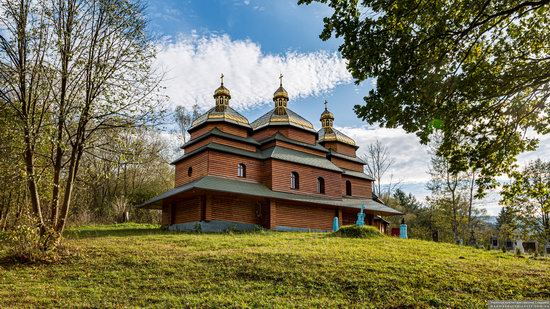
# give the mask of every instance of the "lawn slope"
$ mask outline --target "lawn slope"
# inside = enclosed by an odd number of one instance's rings
[[[0,307],[112,307],[143,306],[166,307],[334,307],[341,306],[378,308],[404,306],[427,307],[483,307],[489,299],[550,299],[550,259],[517,258],[510,254],[437,243],[386,237],[371,239],[351,239],[331,237],[325,234],[260,232],[243,234],[200,234],[164,232],[153,226],[121,225],[86,227],[68,232],[67,245],[80,253],[64,263],[51,265],[20,265],[8,263],[4,257],[0,266]],[[0,250],[0,258],[6,253]]]

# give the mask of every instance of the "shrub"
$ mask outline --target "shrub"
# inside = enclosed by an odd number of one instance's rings
[[[343,226],[337,231],[332,234],[335,236],[341,237],[360,238],[368,238],[379,237],[383,235],[376,227],[367,225],[361,226],[353,225],[348,226]]]
[[[198,222],[196,222],[194,226],[193,231],[197,233],[201,233],[202,231],[202,227],[200,223]]]
[[[57,261],[61,258],[58,253],[60,237],[56,232],[50,229],[41,230],[38,224],[28,215],[23,215],[19,224],[5,234],[5,238],[6,248],[9,256],[18,261],[25,263],[48,262],[53,262]]]

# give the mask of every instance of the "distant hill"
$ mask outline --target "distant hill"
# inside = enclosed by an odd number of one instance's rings
[[[495,216],[482,216],[481,219],[482,220],[485,222],[494,226],[496,226],[497,221],[497,217]]]

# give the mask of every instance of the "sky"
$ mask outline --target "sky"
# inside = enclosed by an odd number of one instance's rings
[[[359,147],[358,154],[363,154],[367,146],[378,138],[389,150],[396,162],[383,183],[398,182],[402,190],[413,194],[422,202],[429,193],[424,187],[429,179],[428,170],[430,158],[427,147],[421,144],[416,136],[401,129],[389,129],[367,124],[356,117],[353,111],[353,105],[364,103],[363,98],[376,83],[372,79],[356,84],[346,69],[346,64],[337,50],[342,40],[333,38],[325,42],[318,38],[323,28],[323,17],[330,16],[331,10],[328,6],[319,4],[297,6],[297,0],[155,0],[149,2],[146,11],[150,21],[149,31],[158,44],[157,66],[164,74],[164,91],[169,97],[170,108],[180,105],[187,107],[198,104],[204,111],[214,105],[213,93],[220,83],[219,75],[224,73],[224,85],[231,90],[232,97],[230,105],[247,117],[251,122],[273,108],[272,96],[279,83],[279,74],[283,74],[283,83],[290,96],[289,108],[308,119],[316,128],[320,128],[319,117],[324,108],[323,102],[327,99],[329,108],[335,114],[335,126],[355,140]],[[550,135],[541,139],[539,149],[534,152],[523,154],[518,158],[520,165],[538,157],[550,158]],[[490,194],[486,199],[476,202],[477,207],[485,207],[490,215],[496,215],[500,209],[498,205],[498,194]]]

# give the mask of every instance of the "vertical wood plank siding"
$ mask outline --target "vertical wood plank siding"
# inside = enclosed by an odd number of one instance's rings
[[[200,221],[201,217],[201,197],[196,197],[194,198],[178,201],[174,205],[175,209],[173,210],[174,217],[172,221],[174,224],[183,223],[189,222]]]
[[[261,224],[260,218],[256,215],[259,213],[260,204],[252,200],[220,196],[213,196],[211,201],[212,213],[212,220],[220,220],[224,221],[254,224]]]
[[[312,144],[312,145],[316,143],[317,134],[312,132],[302,130],[291,127],[288,130],[287,137],[291,139],[307,143]]]
[[[341,197],[340,179],[341,179],[340,173],[308,166],[301,165],[288,162],[270,159],[271,163],[271,189],[277,191],[330,197],[337,198]],[[299,190],[290,189],[290,174],[294,171],[299,174]],[[317,194],[317,181],[318,177],[323,177],[325,182],[325,194]]]
[[[204,151],[176,163],[175,170],[175,186],[177,187],[195,180],[203,177],[208,174],[208,151]],[[188,171],[189,167],[192,167],[192,174],[190,178],[188,175]]]
[[[262,164],[259,160],[252,158],[225,153],[214,151],[209,151],[209,158],[208,173],[209,175],[233,178],[239,180],[260,183],[262,180]],[[238,177],[237,172],[239,162],[245,164],[246,168],[246,177]]]
[[[337,166],[341,168],[362,172],[364,171],[363,165],[360,163],[353,162],[348,160],[338,158],[333,156],[332,158],[331,156],[331,162]]]
[[[257,151],[256,150],[256,146],[247,143],[241,142],[219,137],[210,137],[189,146],[184,146],[184,152],[189,153],[196,149],[197,149],[211,143],[215,143],[219,144],[233,147],[253,152]]]
[[[171,204],[163,203],[162,208],[162,214],[161,221],[161,225],[170,225],[171,223],[171,212],[172,214]]]
[[[327,230],[331,230],[333,219],[336,213],[335,208],[329,208],[301,205],[288,204],[278,200],[276,208],[277,213],[276,222],[277,226],[314,229]]]
[[[352,196],[359,197],[372,198],[372,182],[369,180],[353,177],[346,176],[342,176],[341,189],[342,195],[345,195],[346,191],[346,181],[350,180],[352,187]]]
[[[205,125],[204,125],[198,129],[192,130],[190,133],[189,131],[191,139],[196,138],[206,133],[215,128],[227,133],[243,137],[248,137],[248,130],[247,128],[229,123],[210,123]]]
[[[332,150],[339,153],[353,157],[356,157],[356,149],[353,147],[349,145],[339,142],[323,142],[322,145],[324,147]]]

